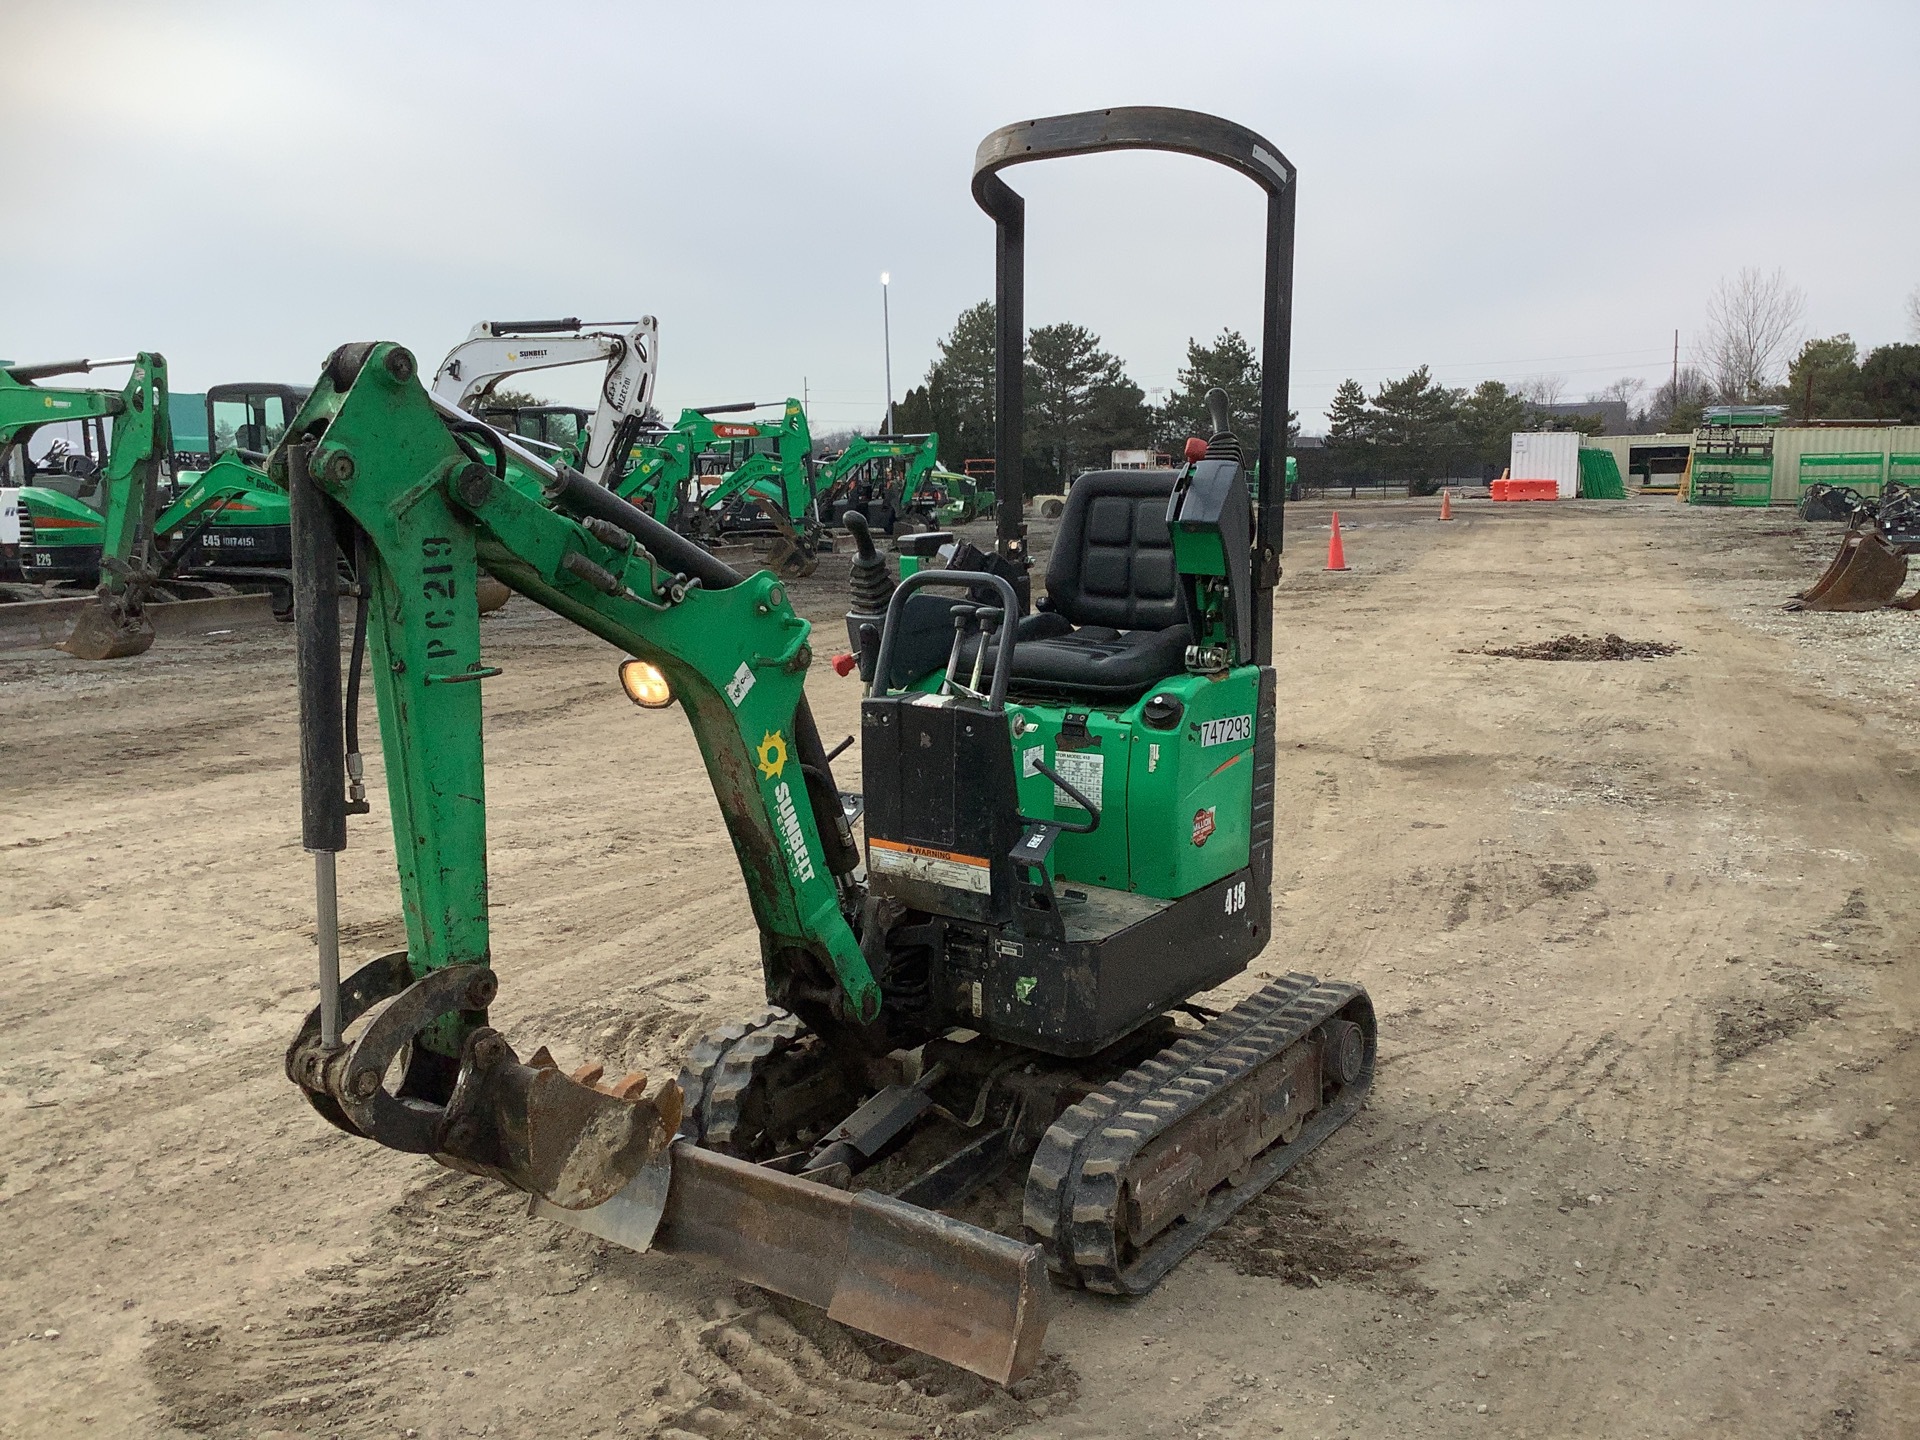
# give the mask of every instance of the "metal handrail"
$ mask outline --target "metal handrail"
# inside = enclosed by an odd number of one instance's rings
[[[899,619],[906,597],[918,589],[936,585],[967,589],[984,584],[993,586],[999,593],[1004,607],[1000,644],[988,700],[990,708],[1001,711],[1004,707],[1015,642],[1014,632],[1020,609],[1016,592],[1004,577],[984,572],[947,570],[929,571],[922,570],[900,581],[889,601],[884,620],[873,680],[875,698],[883,698],[891,693],[890,662]],[[987,643],[984,634],[979,643]]]

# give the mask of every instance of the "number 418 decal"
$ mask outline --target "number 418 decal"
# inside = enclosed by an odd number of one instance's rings
[[[1246,909],[1247,899],[1246,895],[1247,883],[1243,880],[1232,885],[1224,892],[1225,902],[1225,913],[1230,916]]]

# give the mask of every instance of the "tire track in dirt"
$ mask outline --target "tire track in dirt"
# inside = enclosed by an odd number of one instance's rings
[[[880,1437],[939,1436],[952,1440],[987,1440],[1072,1405],[1080,1384],[1064,1361],[1049,1356],[1031,1377],[1005,1390],[957,1368],[844,1328],[817,1311],[745,1287],[705,1305],[697,1319],[671,1321],[668,1327],[686,1376],[697,1388],[647,1417],[660,1440],[874,1440]]]
[[[307,1271],[282,1317],[258,1327],[218,1322],[163,1322],[156,1324],[141,1359],[170,1424],[210,1440],[242,1440],[280,1422],[318,1422],[335,1432],[392,1434],[391,1424],[368,1415],[391,1407],[398,1392],[423,1389],[425,1379],[394,1363],[405,1343],[446,1328],[445,1307],[469,1282],[486,1275],[488,1259],[521,1212],[521,1201],[497,1185],[466,1175],[438,1174],[412,1185],[375,1226],[365,1247],[346,1263]]]

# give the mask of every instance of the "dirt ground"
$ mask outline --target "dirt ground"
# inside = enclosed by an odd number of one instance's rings
[[[1835,535],[1773,514],[1711,513],[1651,502],[1461,507],[1441,526],[1432,501],[1342,505],[1350,574],[1322,574],[1326,508],[1296,506],[1278,611],[1280,840],[1274,944],[1229,997],[1286,968],[1359,979],[1380,1006],[1382,1067],[1363,1116],[1143,1301],[1061,1295],[1043,1370],[1011,1393],[881,1345],[684,1261],[620,1252],[533,1219],[505,1192],[331,1131],[281,1076],[281,1052],[313,997],[309,866],[298,845],[291,635],[267,628],[164,642],[139,660],[91,665],[44,653],[0,660],[0,1435],[950,1437],[1899,1436],[1920,1412],[1919,1117],[1920,614],[1786,615],[1776,604],[1815,575]],[[756,1007],[757,952],[745,898],[681,714],[636,712],[616,690],[613,652],[516,602],[486,630],[502,676],[487,683],[497,1021],[521,1047],[663,1073],[702,1029]],[[400,939],[382,791],[340,866],[349,963]],[[1615,663],[1535,662],[1479,652],[1580,632],[1677,643],[1677,655]],[[854,729],[858,685],[818,665],[811,690],[829,744]],[[844,602],[825,578],[798,589],[828,625]]]

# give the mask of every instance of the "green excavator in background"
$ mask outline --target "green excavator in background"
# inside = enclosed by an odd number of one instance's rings
[[[0,372],[0,474],[24,483],[16,494],[19,532],[12,576],[47,593],[110,585],[116,609],[136,614],[150,595],[187,599],[217,593],[216,586],[267,591],[284,614],[292,610],[286,492],[269,481],[260,466],[307,394],[306,388],[267,384],[226,384],[192,397],[161,396],[164,425],[151,427],[132,405],[128,391],[48,388],[40,380],[120,364],[136,364],[129,389],[144,395],[149,388],[134,360],[22,367]],[[29,446],[37,432],[64,421],[79,421],[81,449],[57,439],[37,464]],[[203,412],[190,427],[174,425],[176,399],[195,400]],[[181,449],[180,430],[191,428],[190,449]],[[165,376],[163,360],[147,371]]]
[[[840,454],[827,461],[818,482],[819,504],[832,524],[843,525],[849,512],[859,512],[873,531],[892,535],[904,521],[923,529],[966,523],[978,517],[982,508],[977,490],[966,476],[945,470],[938,462],[939,435],[932,434],[856,436]]]
[[[1042,1353],[1048,1271],[1065,1285],[1140,1294],[1358,1111],[1371,1083],[1376,1047],[1372,1002],[1359,986],[1285,973],[1224,1010],[1197,1003],[1269,948],[1276,823],[1273,631],[1283,500],[1276,485],[1252,502],[1242,448],[1216,391],[1213,436],[1189,440],[1178,469],[1083,474],[1070,492],[1034,610],[1022,509],[1023,207],[999,172],[1022,162],[1115,150],[1168,150],[1212,159],[1259,184],[1268,201],[1258,461],[1275,474],[1286,411],[1294,172],[1277,147],[1238,125],[1192,112],[1143,107],[1052,117],[995,131],[976,155],[973,195],[997,224],[996,549],[968,570],[923,568],[897,581],[856,510],[848,634],[861,676],[861,794],[841,791],[806,695],[816,637],[775,574],[743,575],[612,492],[426,393],[410,352],[385,342],[335,351],[272,464],[292,495],[304,844],[315,865],[319,1001],[290,1044],[285,1072],[338,1129],[530,1192],[534,1212],[627,1247],[706,1256],[745,1280],[823,1306],[831,1317],[1006,1382],[1028,1373]],[[716,797],[757,928],[768,1008],[700,1039],[677,1083],[561,1070],[543,1046],[524,1059],[488,1019],[499,983],[489,929],[482,687],[490,676],[473,593],[482,570],[624,653],[618,681],[639,707],[680,706]],[[363,798],[356,703],[363,664],[375,694],[408,943],[341,977],[334,861]],[[1024,1189],[1021,1235],[996,1235],[949,1214],[1001,1178]],[[359,607],[345,690],[333,558],[340,546],[361,557]],[[608,783],[632,782],[632,748],[610,739]]]
[[[95,600],[83,610],[63,647],[84,659],[119,658],[144,652],[153,642],[153,630],[144,613],[157,503],[170,460],[171,433],[165,359],[155,352],[122,359],[11,367],[0,372],[0,483],[18,490],[19,556],[23,573],[58,572],[95,584]],[[78,461],[64,444],[43,468],[30,459],[29,442],[47,424],[82,423],[86,452]],[[128,365],[130,378],[120,390],[45,387],[43,379]]]

